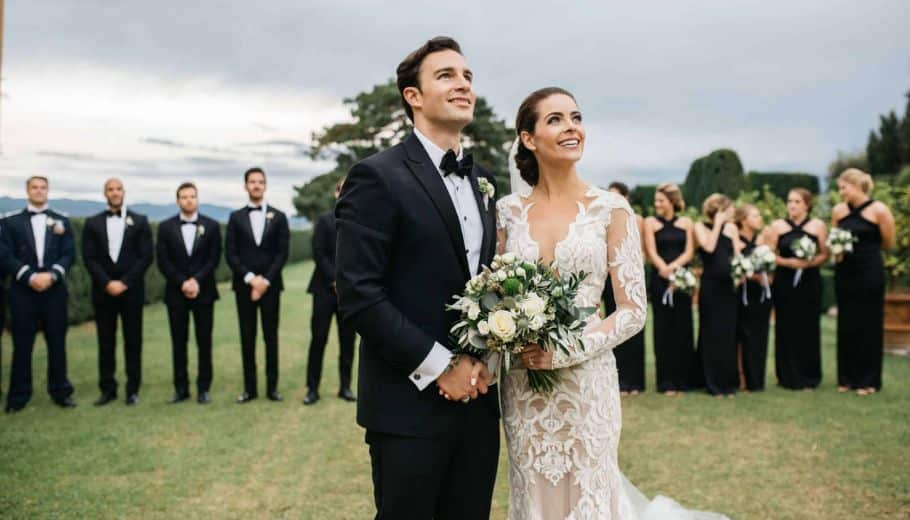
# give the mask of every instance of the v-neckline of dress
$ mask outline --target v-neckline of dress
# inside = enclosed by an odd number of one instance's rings
[[[560,246],[568,241],[572,236],[575,231],[576,226],[582,217],[586,216],[591,207],[596,202],[597,196],[593,187],[589,185],[586,189],[583,196],[586,199],[593,199],[586,205],[582,200],[575,200],[578,210],[575,216],[568,226],[564,237],[554,243],[552,260],[548,263],[543,259],[539,242],[533,238],[531,231],[531,227],[528,217],[528,212],[535,204],[535,202],[524,203],[525,197],[519,194],[518,197],[521,208],[521,218],[526,238],[534,247],[536,254],[537,260],[541,261],[550,266],[558,266],[558,254]]]

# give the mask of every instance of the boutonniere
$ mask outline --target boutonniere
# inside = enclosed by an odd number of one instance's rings
[[[47,216],[46,223],[47,227],[52,228],[54,234],[61,235],[66,231],[62,222],[62,221],[57,220],[49,216]]]
[[[271,211],[269,211],[266,215],[266,219],[269,220],[273,219],[275,217],[275,213]]]
[[[203,225],[199,224],[198,226],[197,224],[197,235],[198,237],[202,237],[204,235],[205,231],[205,229]]]
[[[125,224],[128,226],[130,226],[134,225],[134,222],[131,216],[127,216],[125,220]]]
[[[483,197],[485,209],[489,210],[489,202],[495,195],[495,187],[484,177],[480,177],[478,180],[478,184],[479,190]]]

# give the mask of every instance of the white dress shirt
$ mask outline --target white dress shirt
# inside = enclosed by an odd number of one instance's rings
[[[122,247],[125,230],[125,222],[126,212],[125,208],[121,208],[119,216],[115,215],[106,215],[106,227],[108,242],[109,255],[113,263],[117,263]]]
[[[264,233],[266,221],[266,214],[268,210],[267,203],[263,202],[260,207],[250,201],[247,206],[249,208],[261,207],[261,210],[248,211],[251,228],[254,236],[254,240],[257,246],[261,245],[262,240]],[[244,277],[244,282],[249,285],[251,281],[255,278],[256,274],[252,272],[247,272]],[[268,286],[271,283],[266,279],[265,281]]]
[[[192,255],[193,246],[196,238],[198,223],[198,212],[194,212],[191,216],[187,216],[181,213],[179,218],[184,221],[189,221],[193,224],[185,223],[181,223],[181,232],[188,257]]]
[[[31,226],[33,235],[35,242],[37,260],[39,269],[44,267],[45,242],[47,230],[47,217],[46,213],[40,213],[31,216]],[[32,212],[47,211],[47,205],[40,208],[28,204],[28,210]]]
[[[465,244],[465,253],[471,274],[477,273],[479,269],[481,248],[483,240],[483,225],[479,208],[469,178],[451,174],[446,176],[439,166],[446,152],[415,128],[414,132],[441,176],[455,208]],[[419,390],[423,390],[443,373],[453,355],[451,351],[437,342],[427,356],[409,377]],[[460,161],[463,156],[463,150],[459,149],[457,157]]]

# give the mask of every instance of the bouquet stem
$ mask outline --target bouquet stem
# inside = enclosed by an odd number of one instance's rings
[[[527,370],[528,382],[533,392],[540,393],[547,393],[551,392],[559,381],[558,371],[554,370]]]

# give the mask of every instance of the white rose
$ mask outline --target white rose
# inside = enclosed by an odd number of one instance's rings
[[[799,258],[803,258],[805,255],[805,253],[801,250],[799,250],[795,252],[795,255]]]
[[[844,252],[844,248],[845,247],[840,244],[833,244],[831,248],[833,254],[838,255],[842,254]]]
[[[496,336],[503,341],[509,341],[513,338],[516,331],[516,324],[510,312],[505,310],[500,310],[493,313],[489,316],[487,321],[491,332]]]
[[[475,320],[479,317],[481,310],[480,306],[476,303],[472,301],[468,304],[467,309],[467,315],[470,320]]]
[[[499,271],[496,273],[498,281],[504,281],[506,280],[508,276],[507,275],[504,271]]]
[[[546,319],[541,313],[532,317],[529,321],[529,328],[534,331],[540,330],[546,323]]]
[[[501,258],[502,263],[509,264],[516,262],[517,258],[516,254],[511,252],[502,255]]]
[[[547,301],[534,292],[529,292],[519,305],[520,309],[528,316],[532,318],[541,315],[546,311]]]
[[[744,259],[742,263],[743,268],[748,271],[750,271],[754,269],[752,262],[748,259]]]
[[[517,276],[521,277],[522,278],[526,278],[526,274],[525,270],[521,267],[518,267],[515,272],[516,272]]]
[[[477,323],[477,330],[479,334],[483,336],[487,336],[490,332],[490,328],[489,324],[485,321],[481,321]]]

